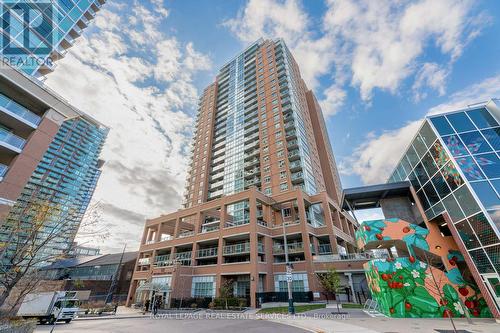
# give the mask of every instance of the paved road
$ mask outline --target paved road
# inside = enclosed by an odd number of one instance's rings
[[[54,332],[59,333],[73,333],[77,332],[92,333],[130,333],[134,332],[149,333],[161,332],[190,333],[253,333],[279,333],[283,332],[290,333],[306,333],[307,331],[290,326],[263,320],[221,320],[217,319],[209,320],[205,319],[199,320],[183,319],[185,320],[165,319],[133,318],[128,319],[81,320],[79,320],[66,324],[62,323],[57,325]],[[36,333],[49,332],[52,326],[48,325],[39,325],[35,331]]]

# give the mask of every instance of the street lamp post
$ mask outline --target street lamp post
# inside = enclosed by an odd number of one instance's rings
[[[288,313],[291,314],[295,314],[295,311],[293,303],[292,284],[293,277],[292,272],[293,267],[291,263],[289,261],[288,250],[286,233],[286,229],[284,221],[283,222],[283,229],[284,249],[285,253],[286,271],[286,275],[288,291]]]

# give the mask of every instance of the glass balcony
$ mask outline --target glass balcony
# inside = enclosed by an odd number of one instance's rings
[[[26,140],[2,128],[0,128],[0,142],[7,144],[19,150],[19,151],[22,150],[25,144]]]
[[[217,224],[213,224],[215,225],[202,225],[202,233],[206,233],[208,232],[215,231],[219,230],[219,225]]]
[[[304,252],[303,243],[301,242],[296,242],[298,243],[294,243],[288,244],[288,252],[289,254],[294,253]],[[274,245],[273,248],[273,253],[276,254],[283,254],[285,253],[285,249],[284,245]]]
[[[8,166],[5,165],[0,163],[0,179],[2,179],[5,175],[8,170]]]
[[[0,93],[0,110],[1,110],[17,118],[22,118],[22,120],[28,123],[33,127],[37,127],[41,121],[41,117],[32,112],[14,101],[6,96]]]
[[[216,257],[218,252],[218,248],[216,247],[212,248],[210,248],[198,250],[197,253],[197,258]]]
[[[192,256],[192,252],[190,251],[186,251],[188,252],[184,252],[176,253],[175,255],[175,259],[178,260],[190,260]]]
[[[318,245],[318,253],[321,254],[330,254],[332,253],[331,246],[330,244],[322,244]]]
[[[264,245],[263,243],[258,243],[258,251],[259,253],[263,253],[265,252]]]
[[[248,241],[247,243],[243,243],[230,245],[224,246],[223,250],[223,254],[225,255],[229,255],[246,254],[250,252],[250,244]]]
[[[178,237],[180,238],[189,237],[194,235],[194,231],[184,231],[180,233]]]
[[[138,259],[138,265],[149,265],[150,263],[150,259],[149,257],[147,258],[142,258]]]
[[[321,255],[321,251],[319,255],[314,257],[314,261],[320,262],[324,262],[347,261],[364,261],[369,260],[374,258],[372,254],[370,253],[359,253],[337,254],[325,254]]]
[[[167,255],[160,255],[155,257],[154,265],[157,266],[169,266],[173,265],[173,260],[171,260],[171,255],[169,254],[165,254]]]

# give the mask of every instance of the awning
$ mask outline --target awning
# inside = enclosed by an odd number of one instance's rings
[[[165,285],[153,284],[149,282],[146,282],[138,287],[137,289],[138,293],[140,291],[147,291],[164,292],[168,292],[171,290],[169,285]]]

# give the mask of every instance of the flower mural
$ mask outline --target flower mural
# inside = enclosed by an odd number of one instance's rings
[[[372,295],[379,305],[379,310],[388,316],[401,318],[406,317],[417,318],[426,317],[430,318],[447,317],[464,317],[467,310],[472,317],[491,317],[491,314],[476,284],[464,279],[457,265],[464,260],[459,251],[452,249],[448,250],[448,255],[441,260],[446,260],[449,268],[443,270],[433,266],[419,259],[415,254],[415,248],[430,252],[430,247],[426,240],[429,230],[398,219],[366,221],[356,233],[358,245],[362,248],[371,243],[383,243],[388,247],[392,246],[390,241],[405,241],[410,256],[384,259],[373,259],[365,264],[365,272]]]

